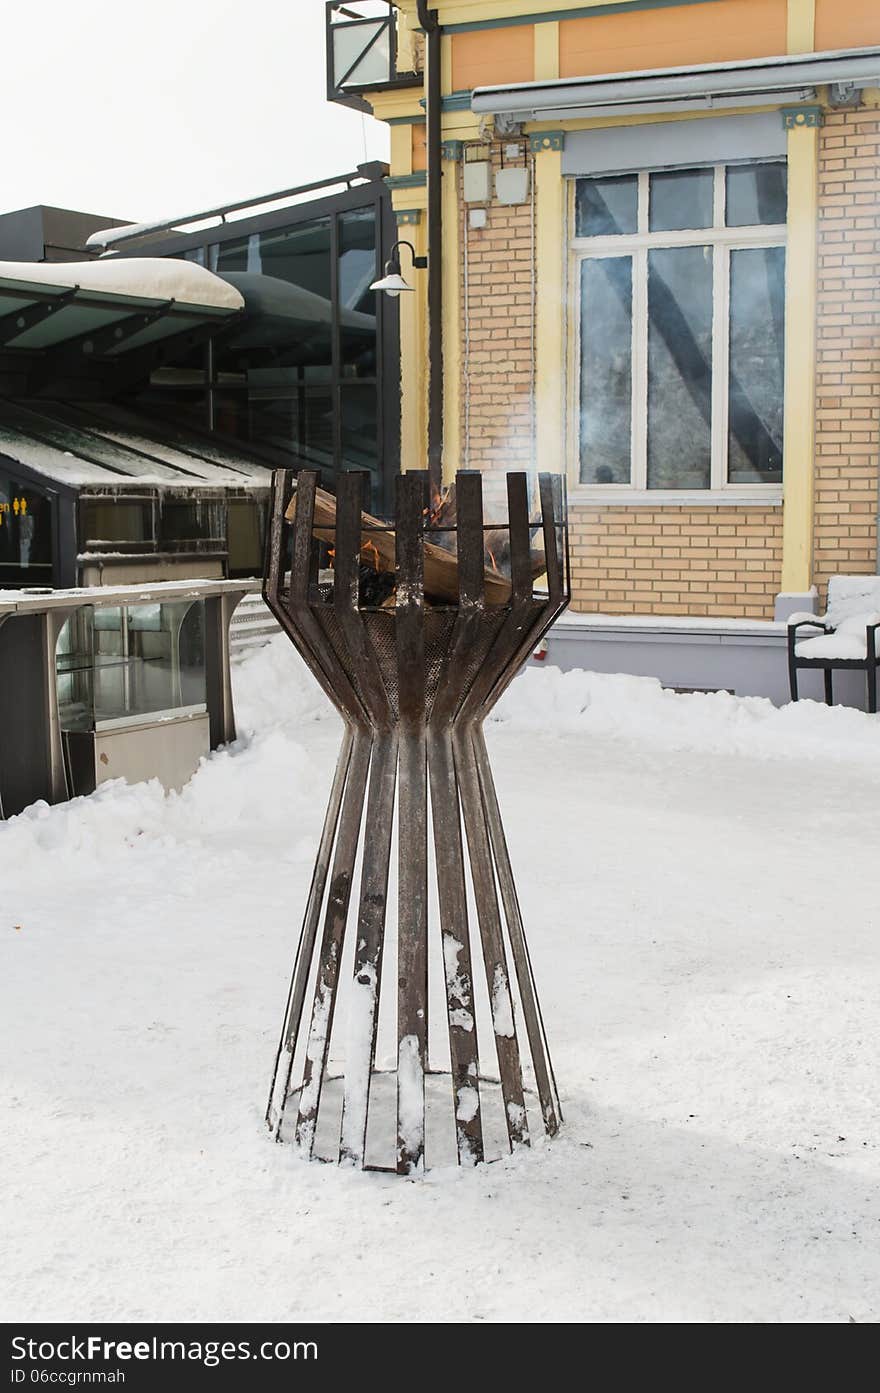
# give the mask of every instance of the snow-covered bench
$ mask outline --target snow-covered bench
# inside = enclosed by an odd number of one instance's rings
[[[827,612],[822,616],[800,613],[791,614],[788,623],[788,651],[789,673],[792,701],[798,700],[798,669],[820,669],[824,670],[825,700],[830,705],[833,699],[832,669],[864,670],[867,677],[868,711],[877,712],[877,668],[880,663],[880,576],[835,576],[829,581]]]

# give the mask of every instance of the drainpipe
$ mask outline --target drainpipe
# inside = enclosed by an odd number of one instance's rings
[[[427,139],[428,271],[428,465],[432,494],[439,493],[442,481],[443,427],[442,295],[441,116],[441,28],[436,10],[428,10],[427,0],[418,0],[417,6],[419,23],[426,35],[427,90],[426,95]]]

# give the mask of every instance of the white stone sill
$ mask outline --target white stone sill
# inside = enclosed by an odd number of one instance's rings
[[[651,642],[672,640],[685,643],[714,642],[741,643],[753,642],[778,644],[786,642],[787,626],[784,622],[735,618],[662,615],[613,615],[577,612],[567,608],[550,630],[550,637],[557,632],[609,641],[639,638]]]
[[[569,507],[694,507],[781,508],[783,503],[782,488],[768,486],[763,490],[635,490],[622,487],[615,489],[572,486],[567,494]]]

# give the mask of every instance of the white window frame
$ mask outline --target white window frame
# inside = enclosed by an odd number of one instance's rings
[[[726,171],[739,162],[693,167],[714,170],[712,227],[668,232],[649,232],[649,175],[665,171],[656,169],[638,171],[638,233],[570,238],[569,304],[573,307],[573,347],[569,380],[570,497],[584,501],[627,504],[655,504],[722,503],[744,506],[753,501],[765,505],[782,504],[782,483],[731,484],[728,480],[729,333],[730,252],[734,250],[786,246],[787,224],[725,227]],[[651,489],[647,482],[648,367],[648,254],[651,249],[710,245],[713,249],[712,401],[710,485],[708,489]],[[584,260],[631,256],[633,273],[631,469],[630,482],[618,484],[587,484],[580,482],[580,335],[581,323],[580,268]],[[569,226],[575,228],[576,179],[570,179]],[[741,161],[746,165],[781,162],[773,161]]]

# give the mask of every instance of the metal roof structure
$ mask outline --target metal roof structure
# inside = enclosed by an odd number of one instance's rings
[[[44,400],[26,402],[0,401],[0,470],[5,460],[25,469],[34,479],[72,490],[99,488],[113,491],[127,488],[268,490],[271,483],[271,469],[234,442],[144,417],[117,404],[104,402],[81,404]]]
[[[118,357],[173,336],[229,320],[244,309],[244,299],[235,288],[194,262],[165,258],[123,258],[106,261],[55,263],[0,262],[0,347],[5,352],[45,353],[61,349],[87,360]]]

